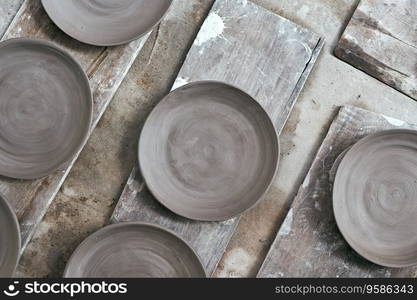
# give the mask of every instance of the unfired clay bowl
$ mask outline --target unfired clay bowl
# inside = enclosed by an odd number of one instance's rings
[[[150,224],[133,222],[134,223],[122,223],[108,226],[98,231],[86,239],[76,250],[68,262],[64,275],[67,278],[147,278],[173,278],[206,277],[205,270],[198,256],[186,242],[172,232],[155,225]]]
[[[18,262],[19,258],[21,243],[19,224],[16,216],[13,209],[9,204],[7,200],[4,196],[0,195],[0,277],[12,277]]]
[[[367,259],[379,265],[390,267],[404,267],[417,264],[417,132],[409,130],[389,130],[365,137],[353,146],[344,156],[338,168],[333,189],[333,202],[335,217],[339,228],[344,237],[354,250]]]
[[[124,44],[141,37],[153,29],[153,27],[159,23],[170,7],[172,0],[68,0],[63,1],[49,0],[42,0],[42,4],[49,16],[58,27],[70,36],[84,43],[100,46],[108,46]]]
[[[84,143],[89,130],[92,116],[92,98],[88,79],[81,67],[69,54],[52,43],[42,40],[23,38],[6,40],[0,43],[0,175],[21,179],[34,179],[46,176],[55,171],[64,167],[65,163],[71,159]]]
[[[139,148],[139,162],[141,171],[148,188],[161,203],[175,213],[190,219],[206,221],[223,221],[239,215],[257,203],[269,189],[277,170],[279,155],[279,143],[277,133],[271,120],[266,112],[257,101],[239,89],[223,83],[211,81],[203,81],[189,84],[173,91],[160,102],[147,119],[140,137]]]

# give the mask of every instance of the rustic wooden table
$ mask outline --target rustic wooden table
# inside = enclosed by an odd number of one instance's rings
[[[161,24],[150,36],[140,52],[135,47],[133,58],[139,53],[130,68],[122,83],[116,81],[112,87],[120,87],[117,92],[113,89],[108,90],[96,107],[96,122],[100,116],[99,111],[107,105],[110,95],[115,95],[97,125],[84,149],[68,174],[54,179],[67,177],[65,181],[50,192],[49,208],[37,227],[22,256],[17,276],[60,276],[67,260],[75,248],[86,236],[107,224],[132,170],[136,163],[136,151],[138,134],[145,118],[152,108],[171,88],[178,75],[189,50],[214,1],[210,0],[175,0],[170,12]],[[280,15],[326,38],[326,43],[280,136],[282,153],[279,173],[273,188],[266,199],[256,207],[241,217],[238,225],[214,273],[216,277],[245,276],[256,276],[300,186],[306,175],[329,126],[342,105],[351,104],[400,119],[410,123],[416,123],[417,107],[415,101],[337,58],[332,54],[339,39],[358,4],[358,0],[331,1],[325,0],[252,0],[257,4]],[[0,36],[5,32],[23,0],[5,0],[5,5],[0,6]],[[53,25],[42,27],[44,31],[36,32],[35,22],[42,24],[50,22],[41,18],[33,20],[22,20],[22,28],[17,27],[9,33],[14,37],[23,29],[38,35],[50,33]],[[88,57],[80,53],[82,48],[70,42],[66,44],[74,55],[85,58],[84,63],[101,57],[97,52],[108,50],[92,49]],[[43,186],[38,183],[34,186],[42,196]],[[55,37],[59,40],[65,40],[59,31]],[[24,213],[20,212],[21,218],[30,217]],[[28,195],[35,195],[31,188]],[[31,6],[39,0],[33,0]],[[28,183],[19,183],[25,187]]]

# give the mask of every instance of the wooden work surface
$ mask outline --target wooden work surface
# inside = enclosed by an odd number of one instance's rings
[[[315,34],[249,1],[235,0],[217,0],[213,6],[194,42],[172,88],[176,88],[189,82],[201,80],[213,80],[222,81],[240,88],[258,100],[270,115],[278,130],[281,131],[314,64],[323,46],[323,41]],[[112,222],[141,221],[159,224],[176,232],[187,240],[199,254],[209,275],[213,273],[239,221],[239,217],[223,222],[196,222],[175,215],[160,205],[148,191],[138,169],[134,167],[112,217]]]
[[[398,90],[417,100],[417,1],[413,0],[362,0],[359,5],[339,42],[334,53],[340,58]]]
[[[96,47],[80,43],[66,35],[54,25],[44,11],[40,0],[25,0],[3,37],[2,40],[18,37],[29,37],[45,39],[52,41],[73,55],[76,60],[80,63],[89,77],[94,103],[92,130],[96,125],[135,59],[146,40],[146,36],[127,45],[115,47]],[[36,227],[41,220],[77,158],[79,153],[67,164],[65,168],[45,178],[32,181],[17,180],[0,177],[0,191],[11,203],[14,207],[20,223],[22,238],[22,253],[26,247],[32,236]]]
[[[384,130],[396,128],[406,128],[417,129],[417,125],[412,125],[399,120],[352,106],[343,106],[333,122],[293,203],[259,272],[257,277],[398,277],[417,277],[417,267],[404,268],[400,269],[382,267],[369,262],[354,252],[343,238],[339,232],[334,218],[332,206],[332,197],[331,174],[334,170],[333,165],[338,156],[364,136]]]

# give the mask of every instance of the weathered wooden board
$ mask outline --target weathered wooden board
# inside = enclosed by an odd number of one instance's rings
[[[22,4],[24,0],[3,0],[0,7],[0,38],[2,37],[9,26],[14,17]]]
[[[417,100],[417,1],[413,0],[362,0],[354,14],[335,50],[335,55],[398,90]]]
[[[417,125],[412,125],[396,119],[351,106],[343,106],[332,124],[295,199],[259,272],[258,277],[413,277],[417,277],[417,267],[398,269],[381,267],[369,262],[354,252],[339,233],[334,217],[332,207],[331,183],[329,177],[333,164],[338,156],[361,138],[369,134],[392,128],[408,128],[417,129]]]
[[[2,39],[4,40],[15,37],[33,37],[46,39],[54,42],[71,53],[81,64],[88,75],[93,94],[94,108],[93,122],[91,130],[95,127],[106,108],[128,71],[146,40],[147,36],[142,38],[127,45],[115,47],[96,47],[83,44],[67,36],[54,25],[43,10],[40,0],[25,0]],[[0,177],[0,193],[4,194],[11,202],[18,216],[22,233],[22,252],[32,236],[37,225],[45,214],[47,209],[73,165],[79,154],[79,152],[67,165],[64,169],[53,174],[46,178],[33,181],[26,181],[16,180]]]
[[[259,101],[268,111],[279,131],[282,129],[323,45],[323,41],[315,34],[294,24],[283,18],[248,1],[236,0],[217,0],[214,4],[195,40],[173,87],[176,88],[189,82],[201,80],[214,80],[226,82],[242,89]],[[191,244],[201,257],[209,274],[213,273],[239,221],[239,217],[225,222],[195,222],[175,215],[160,205],[148,191],[138,170],[134,168],[121,196],[112,218],[112,222],[141,221],[156,223],[173,230],[185,238]]]

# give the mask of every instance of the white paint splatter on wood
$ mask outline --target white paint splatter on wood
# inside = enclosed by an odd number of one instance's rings
[[[290,209],[278,233],[279,236],[285,236],[290,234],[292,229],[293,217],[293,211],[294,210]]]
[[[386,121],[392,125],[395,126],[399,127],[404,126],[405,122],[401,120],[394,118],[390,117],[383,115],[385,116],[383,116]]]
[[[310,182],[310,173],[308,173],[304,181],[302,186],[303,188],[307,188],[309,186]]]
[[[204,23],[197,37],[194,42],[196,46],[201,46],[205,43],[211,40],[221,37],[225,28],[225,24],[223,18],[216,12],[211,12]]]
[[[172,86],[172,90],[174,90],[189,83],[189,78],[183,77],[178,77],[174,83],[173,88]]]
[[[235,248],[230,251],[227,255],[227,259],[225,259],[225,263],[222,267],[221,271],[216,275],[221,278],[237,277],[241,277],[246,274],[249,266],[253,264],[255,258],[252,256],[242,248],[238,247],[240,248]]]

